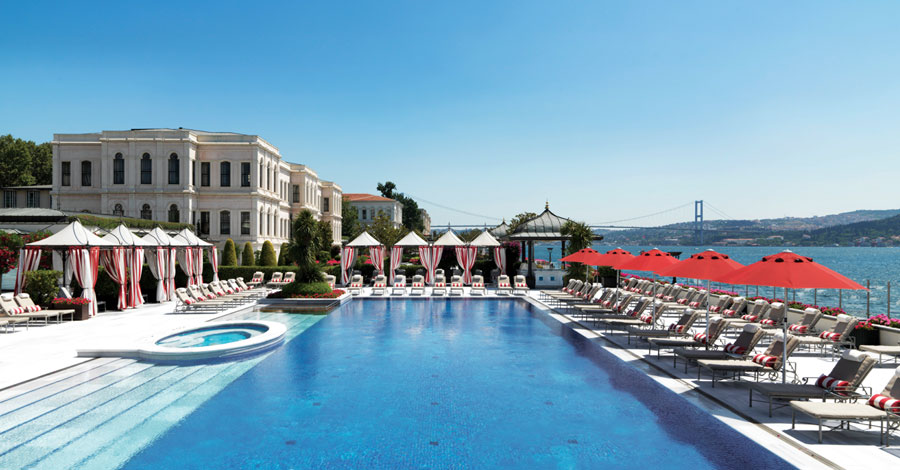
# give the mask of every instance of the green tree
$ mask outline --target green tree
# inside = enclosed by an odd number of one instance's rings
[[[242,251],[242,266],[255,266],[255,256],[254,251],[250,242],[245,242]]]
[[[408,230],[421,232],[424,231],[424,221],[416,201],[400,192],[396,192],[396,185],[390,181],[383,183],[378,183],[377,189],[383,197],[393,199],[401,203],[402,207],[402,223]]]
[[[349,200],[345,199],[342,199],[342,237],[350,239],[354,238],[361,233],[360,225],[358,219],[358,213],[352,206]]]
[[[224,266],[237,266],[237,259],[236,250],[234,242],[231,238],[228,238],[225,243],[223,253],[221,265]]]
[[[303,210],[295,217],[292,228],[292,232],[293,238],[289,246],[289,254],[291,259],[299,266],[307,268],[315,265],[315,255],[319,249],[321,236],[319,228],[319,224],[309,210]]]
[[[537,214],[530,212],[524,212],[518,214],[510,220],[509,225],[509,232],[514,231],[518,226],[527,221],[533,218],[537,217]]]
[[[387,214],[377,214],[367,229],[372,236],[386,246],[392,246],[410,231],[403,227],[396,227]]]
[[[589,226],[580,222],[568,221],[561,227],[560,232],[563,236],[569,237],[565,255],[571,254],[585,248],[589,248],[592,244],[593,240],[593,233]],[[582,280],[586,280],[589,268],[581,264],[570,264],[567,272],[569,279],[573,278]]]
[[[280,246],[278,254],[278,258],[277,265],[280,266],[286,266],[289,264],[286,258],[286,253],[288,245],[289,244],[285,243]]]
[[[273,244],[268,240],[264,242],[261,250],[260,259],[260,266],[277,266],[277,258]]]
[[[35,180],[35,184],[52,184],[52,146],[48,141],[35,146],[32,156],[31,172]]]
[[[0,136],[0,186],[9,186],[32,185],[36,182],[31,172],[32,158],[31,148],[35,145],[24,140],[14,138],[10,135]]]

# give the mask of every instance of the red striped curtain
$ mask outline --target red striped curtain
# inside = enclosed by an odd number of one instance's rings
[[[456,255],[458,264],[463,268],[463,284],[471,284],[472,280],[471,268],[473,267],[476,256],[477,248],[473,246],[456,246]]]
[[[97,314],[97,301],[94,287],[95,287],[99,263],[100,247],[84,248],[70,247],[68,251],[73,268],[73,273],[83,290],[82,297],[90,301],[89,307],[91,317]]]
[[[140,306],[144,303],[140,286],[140,281],[142,272],[144,257],[144,249],[140,247],[136,247],[131,250],[129,262],[130,278],[130,288],[129,303],[131,307],[136,307]]]
[[[25,282],[26,273],[37,269],[40,263],[41,249],[36,247],[27,247],[19,250],[18,270],[16,276],[16,280],[14,290],[16,295],[22,292]]]
[[[500,275],[506,275],[506,252],[505,248],[501,246],[496,246],[498,247],[494,247],[494,257],[495,263],[500,271]]]
[[[369,254],[372,262],[378,272],[378,274],[383,275],[385,270],[383,269],[384,263],[384,246],[379,245],[375,246],[369,246]]]
[[[396,269],[398,268],[401,262],[404,249],[402,246],[393,246],[391,250],[389,281],[392,286]]]
[[[355,248],[347,246],[343,248],[341,259],[341,279],[343,285],[348,285],[350,276],[349,271],[352,267],[355,261],[355,254],[356,256]]]
[[[128,292],[126,285],[128,280],[126,266],[126,248],[121,246],[109,249],[102,252],[101,257],[102,264],[110,278],[119,285],[118,306],[119,310],[125,310],[129,305],[127,298]]]
[[[217,250],[215,246],[211,246],[209,250],[209,257],[211,266],[213,270],[213,282],[219,282],[218,272],[217,274],[218,267]]]

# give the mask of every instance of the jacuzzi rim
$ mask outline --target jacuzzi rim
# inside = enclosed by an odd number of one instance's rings
[[[153,341],[157,346],[170,347],[168,346],[160,345],[159,342],[178,336],[185,335],[191,333],[205,331],[210,331],[227,328],[239,328],[243,326],[257,331],[260,333],[244,339],[223,344],[230,344],[267,333],[272,328],[261,321],[239,321],[237,322],[212,322],[200,327],[194,327],[169,333]],[[169,347],[173,349],[179,348]]]
[[[212,322],[168,332],[150,340],[150,345],[141,348],[136,351],[138,358],[148,360],[191,360],[220,358],[249,353],[270,347],[283,341],[287,328],[284,324],[278,322],[258,320],[242,320],[234,321]],[[267,330],[249,338],[228,343],[206,346],[187,348],[170,347],[155,344],[159,341],[172,336],[222,327],[234,327],[241,325],[265,326]]]

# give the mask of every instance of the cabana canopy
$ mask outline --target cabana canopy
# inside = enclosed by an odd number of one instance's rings
[[[425,246],[429,244],[423,239],[414,231],[410,231],[410,232],[400,239],[394,246],[407,247],[412,247]]]
[[[379,246],[383,244],[377,240],[365,231],[357,237],[346,245],[350,247],[358,247]]]
[[[80,247],[106,247],[115,246],[119,244],[104,239],[84,228],[80,222],[76,220],[55,234],[41,240],[28,244],[27,247],[48,248],[59,248]]]
[[[156,227],[143,237],[140,238],[149,245],[146,246],[165,246],[178,247],[189,246],[185,240],[181,239],[175,239],[171,237],[158,227]]]
[[[177,234],[172,238],[177,239],[181,239],[186,242],[189,246],[198,247],[207,247],[212,246],[212,244],[202,240],[196,236],[193,232],[187,229],[183,229],[182,231]]]
[[[492,236],[489,232],[485,231],[478,235],[473,241],[469,243],[470,246],[481,247],[497,247],[501,245],[497,239]]]
[[[115,228],[102,238],[105,240],[112,242],[120,246],[158,246],[158,245],[149,243],[129,230],[124,224],[121,224]]]
[[[466,245],[452,230],[448,230],[436,240],[433,244],[433,246],[462,246]]]

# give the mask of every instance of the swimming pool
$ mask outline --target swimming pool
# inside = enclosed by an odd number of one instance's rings
[[[645,468],[789,468],[790,465],[591,343],[517,300],[464,300],[387,299],[349,302],[262,360],[125,463],[127,469],[192,468]]]

